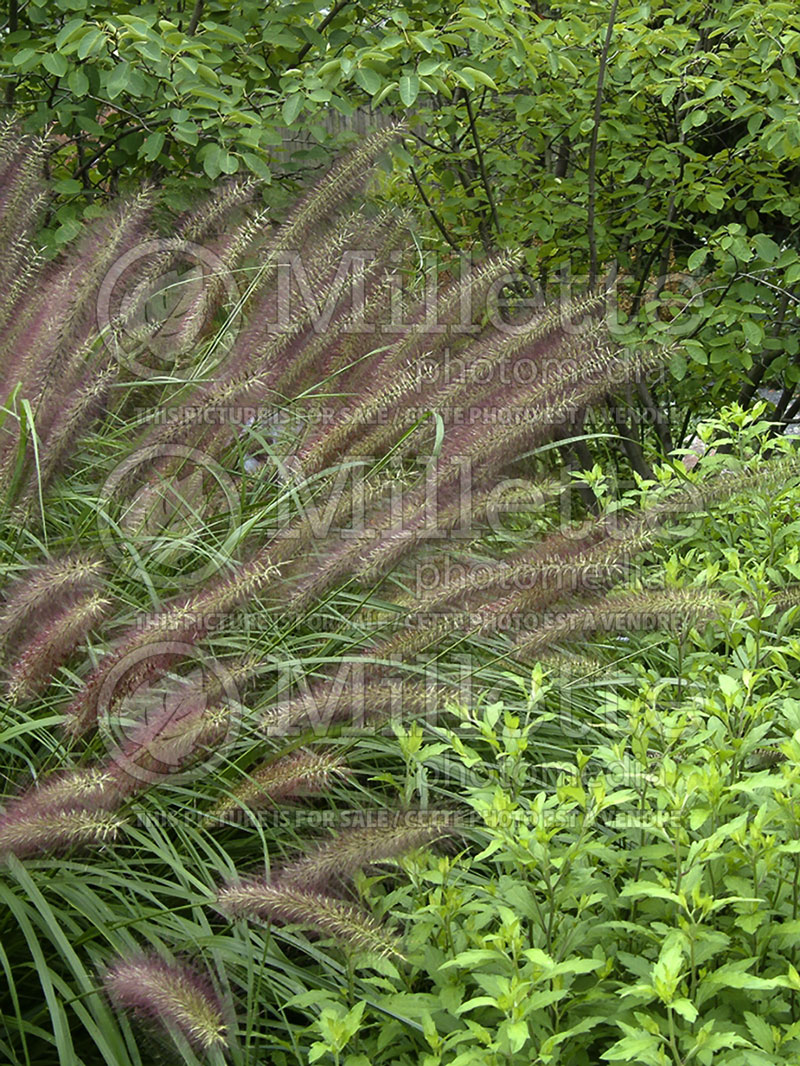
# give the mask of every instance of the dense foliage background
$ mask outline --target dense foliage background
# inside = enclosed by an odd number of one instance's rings
[[[638,1062],[648,1066],[789,1066],[800,1055],[800,710],[798,618],[800,483],[792,426],[800,413],[800,13],[795,3],[477,0],[473,3],[205,0],[175,5],[8,0],[0,28],[0,80],[12,130],[48,136],[27,163],[0,151],[13,181],[1,192],[0,337],[2,761],[0,1055],[13,1066],[233,1062],[240,1066],[515,1066]],[[415,400],[401,357],[430,355],[413,345],[373,375],[341,377],[349,348],[317,343],[304,318],[283,349],[263,346],[260,256],[281,244],[297,237],[319,289],[341,297],[334,253],[367,234],[412,292],[442,288],[509,251],[520,267],[504,292],[506,313],[583,308],[586,291],[604,288],[610,348],[661,353],[658,373],[612,375],[606,349],[560,336],[557,316],[528,342],[555,360],[526,439],[510,437],[502,468],[516,494],[490,529],[420,554],[422,571],[391,566],[393,526],[379,521],[390,478],[405,488],[460,435],[435,406],[400,435],[365,434],[387,449],[364,474],[381,541],[374,557],[309,540],[273,589],[270,567],[248,569],[287,516],[327,514],[321,500],[356,454],[329,429],[312,438],[313,477],[295,484],[288,456],[309,453],[302,417],[351,393],[371,413]],[[234,590],[229,627],[190,635],[203,670],[221,664],[248,693],[239,732],[206,774],[141,781],[108,799],[108,735],[77,739],[74,710],[124,642],[173,636],[184,606]],[[386,651],[380,626],[424,603],[499,611],[504,599],[488,578],[523,558],[542,582],[540,627],[525,634],[445,628],[405,656],[411,685],[401,714],[382,728],[264,734],[263,723],[300,711],[282,700],[286,673],[317,692],[343,664]],[[95,291],[128,251],[153,239],[187,233],[242,284],[240,303],[216,285],[208,320],[202,292],[167,308],[166,343],[185,342],[171,371],[161,351],[110,359],[96,336]],[[293,205],[343,151],[399,119],[358,219],[328,230]],[[212,421],[197,439],[175,411],[255,398],[274,369],[270,424],[244,420],[230,442]],[[256,862],[301,894],[230,921],[219,899]],[[391,838],[385,818],[396,812],[459,812],[459,832],[446,835],[434,820]],[[593,550],[662,501],[662,532]],[[144,715],[147,751],[180,764],[183,742]],[[181,435],[206,458],[182,481],[168,443]],[[232,302],[246,320],[229,371],[224,361]],[[476,374],[474,396],[514,406],[515,388],[488,392]],[[481,427],[473,454],[491,456],[497,434]],[[361,265],[371,296],[385,310],[388,291]],[[175,268],[170,244],[154,242],[158,269]],[[690,492],[683,517],[666,510],[671,493]],[[311,575],[325,546],[334,562],[315,585]],[[412,257],[393,259],[398,232],[411,239]],[[388,692],[376,684],[366,692],[383,712]],[[422,399],[449,397],[420,378]],[[140,719],[114,750],[141,739]],[[547,615],[548,595],[568,613]],[[436,715],[418,713],[433,693]]]
[[[271,184],[264,195],[276,208],[287,203],[287,175],[321,166],[329,151],[384,115],[406,115],[412,136],[397,151],[388,196],[430,208],[425,248],[525,247],[530,275],[548,291],[576,285],[575,279],[618,276],[620,311],[646,331],[679,330],[685,344],[672,356],[670,385],[658,397],[640,396],[636,403],[659,428],[660,444],[676,443],[690,410],[698,413],[707,395],[749,402],[758,383],[785,386],[778,413],[792,409],[797,381],[798,179],[800,148],[797,65],[800,18],[793,4],[728,2],[531,4],[505,0],[489,3],[199,3],[166,9],[150,4],[97,5],[77,0],[9,2],[0,64],[7,102],[26,114],[28,128],[54,127],[64,144],[50,162],[61,200],[50,223],[55,242],[68,240],[103,198],[133,177],[163,182],[175,207],[224,175],[249,171]]]

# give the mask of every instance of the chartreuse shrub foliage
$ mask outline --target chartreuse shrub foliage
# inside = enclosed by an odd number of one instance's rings
[[[0,957],[6,976],[0,1047],[8,1063],[189,1062],[417,1061],[422,1051],[447,1063],[466,1053],[522,1062],[562,1053],[587,1062],[618,1054],[620,1037],[641,1040],[644,1054],[708,1058],[702,1045],[725,1047],[726,1005],[703,1036],[696,1024],[709,948],[690,939],[706,893],[734,930],[720,946],[741,985],[757,981],[782,1021],[793,971],[762,958],[755,922],[767,869],[740,875],[726,832],[730,804],[740,803],[748,703],[697,708],[678,670],[676,706],[661,716],[631,682],[632,720],[604,733],[596,702],[581,708],[593,746],[578,756],[549,711],[551,758],[531,744],[542,717],[539,659],[596,631],[678,630],[682,655],[705,620],[751,617],[760,586],[686,579],[657,556],[659,531],[673,518],[797,481],[795,453],[723,459],[702,481],[673,475],[609,505],[599,517],[563,523],[553,476],[503,477],[509,462],[553,440],[576,412],[661,363],[664,352],[629,352],[606,328],[602,293],[512,324],[495,315],[490,296],[507,279],[514,257],[501,257],[397,312],[407,219],[350,204],[392,131],[367,139],[306,194],[278,227],[252,211],[249,186],[227,186],[164,234],[152,229],[153,191],[144,191],[114,208],[62,261],[38,263],[34,232],[48,195],[38,176],[47,148],[9,130],[3,136],[2,231],[15,258],[3,285],[2,531],[6,582],[0,620],[6,690],[2,731],[6,800],[0,820],[3,917]],[[673,822],[684,765],[709,773],[707,816],[689,822],[716,880],[701,884]],[[440,735],[432,751],[453,754],[456,780],[424,786],[420,713]],[[643,823],[621,835],[597,813],[602,806]],[[526,779],[554,761],[562,776],[537,792]],[[736,779],[712,776],[729,736]],[[375,873],[409,855],[410,880]],[[480,689],[499,684],[510,709],[482,701]],[[791,908],[791,890],[777,880],[770,906]],[[424,845],[446,840],[446,858],[425,858]],[[522,817],[525,825],[494,824],[496,811]],[[497,510],[518,517],[498,536]],[[634,558],[651,559],[650,576],[633,571]],[[656,813],[673,828],[650,830]]]
[[[364,880],[382,911],[414,916],[405,941],[410,969],[392,976],[392,1007],[416,1018],[424,1032],[381,1019],[364,1005],[357,1034],[346,1035],[352,1001],[341,993],[313,1006],[318,1015],[309,1028],[324,1056],[344,1047],[340,1061],[446,1064],[499,1063],[791,1063],[798,1056],[798,838],[799,642],[794,634],[800,505],[796,478],[739,497],[685,523],[651,552],[639,574],[644,582],[665,571],[673,588],[717,586],[729,600],[712,622],[678,627],[673,632],[602,639],[534,666],[516,699],[497,682],[476,705],[458,707],[452,726],[429,733],[413,728],[400,739],[405,765],[393,772],[394,784],[407,802],[418,796],[460,796],[485,828],[481,853],[414,857],[402,863],[410,879],[400,884]],[[737,472],[774,447],[761,407],[751,416],[733,409],[723,422],[702,427],[709,442],[732,449],[704,461]]]

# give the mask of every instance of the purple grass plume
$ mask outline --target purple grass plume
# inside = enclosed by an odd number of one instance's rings
[[[19,809],[0,815],[0,856],[11,853],[18,858],[37,857],[51,852],[68,850],[75,847],[103,845],[112,842],[124,825],[124,821],[114,813],[109,811],[61,807],[48,807],[41,809],[34,803],[29,810]]]
[[[337,885],[344,880],[350,878],[359,870],[390,860],[446,837],[458,831],[458,816],[452,811],[380,811],[365,813],[366,826],[344,830],[332,838],[279,869],[274,880],[280,884],[318,890]]]
[[[18,857],[33,857],[80,847],[98,847],[114,841],[126,822],[114,813],[126,797],[118,787],[113,773],[99,765],[55,774],[29,787],[9,802],[0,815],[0,854],[12,853]]]
[[[297,925],[313,931],[318,935],[334,937],[346,950],[403,957],[397,937],[388,932],[369,914],[353,904],[319,891],[301,888],[291,885],[256,880],[226,887],[219,892],[216,901],[220,910],[238,918],[270,920],[280,924]]]
[[[45,623],[65,604],[71,604],[79,597],[99,590],[103,573],[103,564],[98,560],[79,555],[52,560],[29,569],[20,575],[6,592],[4,603],[0,610],[0,654],[8,658],[9,650],[20,643],[20,630],[33,631]]]
[[[264,763],[252,769],[242,783],[216,805],[212,813],[213,817],[223,820],[242,807],[256,810],[299,798],[324,792],[335,778],[344,778],[348,772],[340,756],[334,753],[318,752],[308,749],[301,749],[290,754]]]
[[[112,601],[96,593],[90,593],[58,613],[39,628],[21,648],[16,659],[8,668],[7,693],[10,702],[28,701],[47,685],[54,670],[69,657],[78,645],[85,640],[91,630],[107,613]]]
[[[104,984],[112,1000],[119,1006],[132,1010],[135,1014],[154,1020],[169,1029],[173,1027],[181,1032],[193,1047],[202,1051],[226,1047],[228,1027],[223,1006],[208,979],[200,976],[187,966],[169,963],[154,956],[121,959],[113,964],[105,974]]]

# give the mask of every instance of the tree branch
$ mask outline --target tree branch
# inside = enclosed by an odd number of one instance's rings
[[[621,446],[633,469],[645,480],[653,480],[655,476],[652,468],[647,461],[640,443],[635,438],[631,427],[627,421],[618,403],[614,397],[608,397],[608,411],[619,436]]]
[[[148,127],[143,123],[139,123],[124,129],[115,137],[100,148],[84,163],[77,169],[73,175],[74,180],[82,179],[100,158],[126,136]]]
[[[352,0],[338,0],[329,13],[325,16],[316,29],[316,32],[321,33],[332,21]],[[298,64],[305,57],[312,47],[312,42],[307,42],[297,54],[297,60]]]
[[[455,251],[460,252],[459,248],[447,231],[443,223],[437,214],[426,193],[418,177],[413,165],[410,169],[412,179],[417,189],[437,228],[445,240]]]
[[[589,290],[593,289],[596,283],[598,267],[595,226],[596,159],[601,115],[604,81],[614,24],[618,6],[618,0],[613,0],[610,11],[605,40],[600,59],[594,114],[594,123],[589,153],[588,174],[587,230],[590,256],[589,271]]]
[[[768,365],[775,357],[771,351],[763,351],[758,360],[751,368],[747,380],[741,388],[738,400],[740,406],[744,407],[748,405],[752,399],[766,372]],[[791,291],[784,291],[779,304],[777,314],[772,332],[772,336],[777,336],[784,323],[791,295]]]
[[[664,413],[657,405],[651,389],[645,381],[637,381],[637,392],[646,412],[654,427],[665,456],[669,455],[674,446],[672,439],[668,420]]]
[[[495,203],[487,173],[483,153],[479,139],[474,115],[470,99],[469,92],[463,91],[471,133],[476,152],[482,181],[490,208],[495,231],[500,234],[500,226]]]
[[[14,33],[18,28],[18,0],[9,0],[9,10],[7,26],[9,33]],[[12,78],[7,84],[5,90],[5,104],[8,109],[12,108],[14,103],[15,87],[15,82]]]
[[[193,36],[195,33],[201,17],[204,5],[204,0],[196,0],[187,30],[187,36]]]

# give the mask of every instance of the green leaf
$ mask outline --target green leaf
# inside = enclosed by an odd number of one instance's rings
[[[215,71],[207,65],[202,63],[198,63],[197,72],[200,77],[209,84],[215,85],[219,84],[219,78]]]
[[[461,72],[470,76],[476,82],[484,85],[492,89],[496,92],[500,92],[494,80],[487,74],[483,71],[471,66],[467,66],[462,68]]]
[[[218,177],[222,173],[230,174],[237,172],[239,165],[238,159],[223,147],[217,144],[206,144],[198,154],[198,158],[202,159],[203,167],[207,175],[212,178]]]
[[[155,160],[160,154],[165,142],[165,134],[157,131],[149,135],[144,141],[139,153],[141,157],[149,161]]]
[[[130,79],[130,65],[126,62],[122,62],[117,64],[105,78],[105,90],[109,99],[113,100],[123,92],[128,86]]]
[[[687,340],[682,343],[682,348],[689,356],[692,362],[702,365],[707,365],[709,361],[708,353],[705,346],[702,342],[695,340]]]
[[[496,1006],[496,998],[489,996],[478,996],[470,999],[461,1004],[454,1013],[461,1015],[481,1006]]]
[[[82,97],[88,92],[89,86],[89,80],[85,73],[79,69],[75,69],[70,72],[67,78],[67,83],[70,90],[76,97]]]
[[[417,69],[417,73],[422,77],[428,77],[439,72],[443,69],[443,64],[440,59],[432,58],[421,61]]]
[[[743,691],[741,682],[738,678],[725,674],[718,674],[718,682],[720,689],[726,697],[732,698],[742,691]]]
[[[745,1022],[752,1037],[758,1047],[772,1054],[775,1046],[771,1026],[761,1018],[751,1012],[745,1011],[744,1016]]]
[[[341,1022],[343,1031],[348,1041],[358,1032],[363,1014],[366,1004],[365,1000],[360,1000],[347,1014]]]
[[[707,807],[697,807],[690,812],[689,819],[689,824],[692,831],[696,831],[702,827],[711,815],[712,811]]]
[[[765,234],[760,233],[753,236],[753,242],[758,256],[766,262],[770,263],[775,261],[780,254],[780,248],[774,240]]]
[[[373,96],[378,92],[383,82],[382,77],[375,71],[369,68],[359,68],[353,75],[355,81],[364,91]]]
[[[291,126],[302,110],[304,102],[302,94],[298,93],[293,93],[285,99],[282,109],[282,114],[283,120],[287,126]]]
[[[685,377],[688,365],[685,357],[681,352],[677,351],[671,356],[669,365],[671,374],[677,381],[681,381]]]
[[[58,1050],[58,1059],[61,1066],[66,1066],[76,1060],[67,1014],[61,997],[56,990],[56,964],[59,960],[53,957],[39,938],[30,917],[29,905],[20,900],[6,885],[0,885],[0,898],[8,910],[13,916],[21,934],[25,939],[31,959],[35,966],[35,972],[41,985],[44,1001],[49,1011],[52,1028]]]
[[[57,77],[62,77],[66,75],[68,68],[68,64],[67,60],[63,55],[56,53],[46,53],[42,58],[42,64],[47,71]]]
[[[69,21],[64,25],[57,35],[54,42],[57,50],[62,53],[65,45],[73,42],[91,30],[91,26],[80,18],[76,18]]]
[[[401,144],[396,144],[391,146],[391,152],[393,157],[398,159],[406,166],[413,166],[415,161],[410,152]]]
[[[728,988],[758,991],[767,991],[786,986],[788,980],[782,977],[764,978],[732,968],[735,964],[731,964],[714,971],[707,976],[701,984],[706,985],[721,985]]]
[[[211,36],[219,38],[223,40],[232,41],[236,43],[245,44],[247,39],[244,35],[237,30],[230,27],[225,26],[213,21],[205,21],[200,24],[204,26]]]
[[[687,261],[687,265],[690,270],[694,270],[703,265],[709,253],[710,249],[707,247],[702,247],[692,252]]]
[[[505,1028],[505,1032],[508,1040],[511,1051],[515,1054],[520,1051],[529,1038],[528,1023],[523,1019],[508,1023]]]
[[[53,184],[55,191],[69,195],[75,195],[80,193],[83,189],[82,183],[76,179],[61,179]]]
[[[471,91],[475,89],[475,81],[471,74],[465,69],[463,70],[454,70],[453,73],[454,78],[461,84]]]
[[[415,74],[411,74],[400,77],[398,86],[400,99],[406,107],[412,106],[418,96],[419,90],[419,77]]]
[[[762,345],[764,334],[762,327],[751,319],[743,318],[741,324],[745,338],[752,348],[758,348]]]
[[[644,1062],[649,1064],[658,1061],[653,1057],[659,1048],[660,1043],[657,1037],[645,1032],[625,1036],[614,1044],[609,1050],[603,1053],[600,1057],[611,1062]]]
[[[192,95],[194,99],[209,100],[218,105],[222,105],[227,110],[230,106],[231,102],[229,97],[222,91],[206,85],[201,86],[198,84],[192,87]]]
[[[476,948],[466,950],[456,955],[451,959],[441,964],[440,969],[444,970],[454,967],[473,969],[484,963],[495,963],[498,958],[498,952],[493,949],[487,949]]]
[[[37,56],[37,51],[33,48],[25,48],[18,52],[14,57],[12,61],[14,66],[21,67],[28,63],[29,60]]]
[[[86,59],[89,55],[100,51],[103,46],[106,42],[105,34],[99,29],[96,28],[89,31],[81,40],[77,50],[77,55],[80,60]]]
[[[417,47],[428,53],[432,52],[435,46],[435,39],[424,33],[410,33],[409,38]]]
[[[268,183],[272,181],[272,174],[270,169],[265,160],[255,153],[243,152],[242,159],[247,167],[262,180]]]
[[[199,137],[197,126],[191,122],[187,123],[177,123],[173,128],[173,135],[175,139],[190,145],[198,145]]]
[[[679,896],[670,890],[663,886],[652,882],[638,881],[625,885],[620,893],[620,897],[639,897],[663,899],[678,904],[682,902]]]
[[[372,102],[372,107],[377,107],[392,91],[398,87],[398,83],[396,81],[392,81],[384,86]]]
[[[670,1004],[671,1008],[687,1020],[691,1025],[698,1018],[698,1010],[691,1001],[685,998],[680,998],[675,1000]]]

